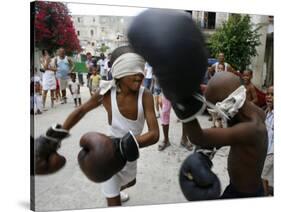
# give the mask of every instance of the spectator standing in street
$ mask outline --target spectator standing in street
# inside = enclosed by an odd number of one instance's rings
[[[170,144],[169,135],[169,131],[170,117],[170,113],[172,106],[169,100],[164,97],[166,96],[162,95],[162,101],[161,99],[162,105],[162,106],[160,118],[163,132],[164,138],[164,140],[158,145],[158,149],[159,151],[163,151],[166,148],[172,144]]]
[[[90,77],[90,94],[91,96],[96,92],[98,91],[100,83],[101,77],[98,73],[97,71],[97,67],[95,64],[92,68],[91,66],[92,74]]]
[[[153,89],[154,101],[156,112],[156,117],[159,118],[160,116],[160,110],[159,110],[161,103],[162,105],[161,98],[161,89],[157,79],[154,74],[153,76]]]
[[[79,107],[81,104],[80,90],[80,86],[79,82],[76,81],[76,75],[75,73],[71,73],[70,76],[71,76],[71,80],[69,82],[69,89],[74,101],[75,105],[75,107],[77,107],[79,102]]]
[[[98,63],[92,58],[92,54],[89,52],[86,53],[86,58],[87,58],[85,62],[86,66],[88,70],[87,77],[87,86],[90,90],[89,84],[90,80],[90,77],[92,74],[91,66],[92,67]]]
[[[31,106],[33,110],[34,108],[34,114],[41,114],[43,111],[42,93],[42,82],[40,78],[37,74],[37,68],[34,68],[34,76],[32,76],[31,80],[32,86],[31,90],[32,88],[31,95],[32,101]]]
[[[273,174],[274,153],[274,95],[273,86],[269,86],[267,90],[266,95],[266,104],[267,106],[265,111],[266,113],[266,119],[265,121],[267,130],[268,138],[268,144],[267,155],[264,164],[262,175],[263,182],[266,195],[274,196],[273,195],[273,181],[274,183]]]
[[[103,52],[102,54],[101,52],[100,57],[100,58],[97,63],[100,76],[101,76],[102,80],[107,80],[107,76],[106,69],[105,70],[106,66],[106,63],[107,61]]]
[[[68,85],[69,75],[73,71],[75,67],[73,62],[72,61],[69,57],[65,55],[65,51],[64,48],[59,48],[58,51],[58,55],[55,60],[55,65],[56,63],[57,69],[56,76],[59,82],[59,86],[62,94],[62,102],[60,103],[64,104],[67,103],[66,90],[66,89]]]
[[[161,121],[164,138],[164,140],[158,145],[158,149],[159,151],[163,151],[163,150],[171,145],[170,143],[169,136],[170,115],[170,114],[172,106],[170,101],[162,94],[162,101],[161,99],[162,105],[160,119]],[[187,133],[184,127],[182,122],[182,133],[181,138],[180,145],[187,149],[187,150],[192,151],[193,147],[192,143],[189,140],[187,136]]]
[[[148,63],[147,61],[145,64],[145,68],[144,72],[145,71],[144,86],[146,88],[150,90],[151,90],[152,78],[152,68]]]
[[[258,103],[258,99],[256,91],[254,86],[251,81],[252,77],[252,70],[248,69],[249,70],[245,70],[242,75],[242,80],[243,78],[244,85],[246,89],[247,100],[251,101],[252,103],[256,104]]]
[[[54,107],[55,94],[56,86],[56,79],[55,77],[56,67],[54,63],[54,60],[52,60],[50,55],[51,53],[47,50],[43,50],[42,53],[41,64],[42,62],[42,67],[44,71],[42,78],[43,97],[43,110],[47,110],[46,109],[45,105],[48,91],[50,91],[51,95],[51,107]]]
[[[110,70],[111,66],[110,61],[111,57],[111,53],[109,53],[105,59],[104,62],[104,69],[106,76],[106,80],[111,80],[112,78]]]

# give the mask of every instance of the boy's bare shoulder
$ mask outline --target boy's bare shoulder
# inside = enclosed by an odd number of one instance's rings
[[[250,83],[249,86],[250,89],[255,89],[255,87],[253,83]]]
[[[110,96],[111,90],[110,90],[106,92],[103,97],[102,104],[104,105],[108,105],[109,104],[111,100]]]
[[[252,130],[253,131],[256,138],[259,139],[263,138],[264,137],[262,136],[266,134],[265,119],[266,116],[264,111],[256,105],[252,104],[252,109],[255,113],[253,114],[255,114],[251,121],[252,125],[249,125],[253,127],[252,128],[248,130]]]
[[[152,93],[151,92],[151,91],[146,88],[144,88],[143,97],[143,99],[149,99],[153,97]]]
[[[142,101],[144,106],[148,105],[149,104],[153,103],[153,96],[151,92],[147,89],[145,87],[143,94],[143,96]]]

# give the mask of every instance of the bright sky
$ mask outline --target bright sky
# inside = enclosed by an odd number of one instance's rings
[[[71,15],[101,15],[120,16],[135,16],[144,10],[145,10],[145,8],[127,7],[114,6],[106,5],[84,4],[78,3],[80,4],[72,3],[67,3],[67,7],[68,7],[71,13]]]

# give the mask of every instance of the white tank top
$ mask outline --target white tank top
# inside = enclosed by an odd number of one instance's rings
[[[120,137],[124,136],[128,131],[130,131],[136,136],[141,134],[143,130],[144,126],[145,119],[144,114],[142,103],[142,98],[144,90],[144,87],[141,86],[139,90],[138,99],[138,110],[137,108],[138,113],[137,118],[136,120],[132,120],[125,117],[120,113],[117,103],[116,96],[116,88],[112,88],[111,91],[111,102],[112,118],[112,122],[110,126],[109,124],[109,136]]]
[[[70,62],[68,62],[68,58],[66,55],[62,60],[59,56],[55,57],[57,58],[57,63],[63,62],[67,64]]]

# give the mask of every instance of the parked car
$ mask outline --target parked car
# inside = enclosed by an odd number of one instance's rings
[[[208,58],[208,66],[212,65],[217,62],[219,61],[215,58]]]

